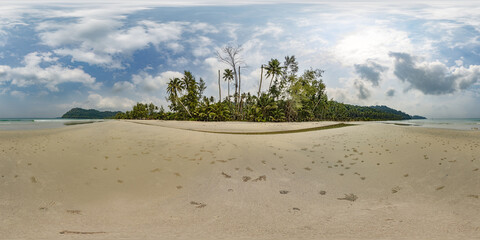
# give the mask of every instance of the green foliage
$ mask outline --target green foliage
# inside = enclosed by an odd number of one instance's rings
[[[93,109],[88,109],[88,110],[80,108],[73,108],[63,115],[62,118],[79,119],[103,119],[112,118],[117,114],[122,112],[102,111],[103,112]]]
[[[283,65],[276,59],[272,59],[265,67],[267,80],[270,77],[270,86],[267,92],[260,93],[258,97],[247,93],[235,93],[232,102],[229,96],[222,101],[215,101],[214,97],[209,98],[203,95],[206,85],[201,77],[198,82],[191,72],[184,71],[184,77],[170,79],[166,89],[171,112],[165,112],[164,107],[159,108],[151,103],[149,104],[137,103],[130,112],[116,114],[116,118],[123,119],[155,119],[213,121],[223,121],[238,120],[260,122],[311,121],[329,120],[338,121],[400,120],[413,118],[410,115],[384,106],[375,106],[367,107],[345,104],[329,100],[325,92],[326,87],[322,80],[323,70],[317,69],[310,69],[305,71],[298,77],[298,64],[294,56],[286,56]],[[234,79],[235,70],[225,69],[222,77],[228,83]]]
[[[156,111],[160,109],[152,103],[148,104],[138,103],[133,107],[132,111],[128,111],[125,113],[120,112],[118,113],[113,117],[116,119],[159,119],[159,115],[165,114],[162,106],[159,113]]]

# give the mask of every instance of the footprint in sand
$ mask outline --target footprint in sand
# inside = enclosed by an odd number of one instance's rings
[[[308,171],[310,171],[312,169],[308,167],[303,168]]]
[[[66,210],[66,212],[72,214],[76,215],[80,215],[81,214],[81,210]]]
[[[197,209],[198,208],[203,208],[207,206],[205,203],[201,203],[193,201],[190,202],[191,205],[195,205]]]
[[[287,194],[290,192],[286,190],[280,190],[280,192],[279,190],[280,194]]]
[[[226,178],[231,178],[231,175],[229,175],[224,172],[220,173]]]
[[[247,182],[252,178],[248,176],[247,176],[243,176],[242,178],[243,182]]]
[[[263,176],[260,176],[257,178],[251,181],[254,181],[252,182],[262,181],[266,181],[266,175],[261,175]]]
[[[37,183],[38,182],[36,178],[35,178],[33,175],[30,179],[32,183]]]
[[[176,177],[181,177],[181,174],[177,172],[174,173],[174,175],[178,176]]]
[[[179,185],[180,186],[176,186],[177,189],[182,189],[183,187]]]
[[[436,190],[437,191],[442,189],[446,186],[439,186],[441,187],[437,187]]]
[[[345,197],[341,198],[336,198],[339,200],[343,200],[352,201],[352,202],[357,200],[359,198],[356,195],[351,193],[352,194],[345,194]]]
[[[401,190],[401,188],[397,186],[393,188],[392,188],[391,192],[392,190],[392,194],[396,193]]]
[[[123,183],[123,180],[117,180],[118,183]]]
[[[323,190],[318,193],[321,195],[325,195],[326,193],[327,192]]]

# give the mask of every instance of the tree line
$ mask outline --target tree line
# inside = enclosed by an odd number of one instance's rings
[[[255,94],[241,92],[241,77],[240,73],[242,61],[239,57],[241,47],[224,47],[221,53],[217,52],[218,59],[232,67],[218,72],[219,90],[219,96],[217,100],[212,96],[208,97],[203,94],[206,88],[205,81],[201,78],[197,79],[190,71],[184,71],[183,77],[169,79],[166,90],[170,111],[166,111],[163,107],[159,108],[153,104],[137,103],[131,111],[118,113],[114,118],[119,119],[151,119],[174,120],[213,121],[252,121],[256,122],[313,121],[329,120],[338,121],[400,120],[412,118],[407,114],[384,106],[364,107],[340,103],[329,99],[324,91],[326,87],[322,79],[324,71],[319,69],[309,69],[300,74],[298,72],[299,68],[295,56],[286,56],[282,64],[278,59],[272,59],[267,63],[261,66],[261,75],[259,81],[259,91]],[[226,97],[222,98],[220,84],[221,79],[228,83],[228,91]],[[262,92],[263,76],[269,83],[267,92]],[[234,83],[234,92],[230,95],[230,83]]]

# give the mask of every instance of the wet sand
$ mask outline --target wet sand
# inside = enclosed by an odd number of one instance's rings
[[[480,239],[480,132],[420,128],[373,123],[359,123],[354,126],[314,131],[268,135],[250,135],[215,133],[210,132],[250,132],[281,131],[320,127],[335,123],[217,123],[158,121],[111,121],[98,123],[70,126],[58,129],[0,132],[0,239],[413,239]]]

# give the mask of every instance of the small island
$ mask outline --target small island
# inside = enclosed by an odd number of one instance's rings
[[[100,111],[93,109],[74,108],[63,114],[61,118],[76,119],[107,119],[112,118],[117,114],[121,112],[119,111]]]

